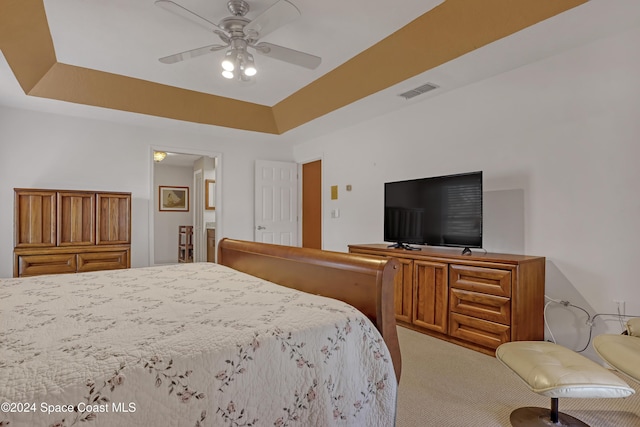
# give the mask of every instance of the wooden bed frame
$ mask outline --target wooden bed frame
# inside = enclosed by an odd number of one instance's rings
[[[312,249],[236,240],[226,238],[219,241],[218,254],[218,263],[280,285],[310,293],[341,300],[357,308],[371,320],[380,332],[389,350],[398,383],[401,375],[401,358],[396,327],[394,307],[394,277],[399,267],[397,260]]]

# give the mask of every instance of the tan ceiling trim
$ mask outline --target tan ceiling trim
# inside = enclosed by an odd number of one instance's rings
[[[278,133],[271,108],[266,106],[174,87],[147,81],[61,63],[56,63],[29,93],[29,95],[83,104],[192,122],[267,133]]]
[[[393,34],[277,104],[273,108],[279,132],[283,133],[328,113],[429,70],[479,48],[586,2],[588,0],[481,0],[447,0],[439,6],[419,17]]]
[[[1,0],[0,5],[0,48],[24,92],[28,93],[56,62],[55,52],[42,0]]]
[[[419,17],[408,25],[272,107],[221,97],[57,62],[42,0],[1,0],[0,5],[0,47],[23,90],[30,95],[107,108],[181,120],[259,132],[280,134],[467,53],[473,50],[586,2],[587,0],[448,0],[436,8]]]
[[[0,5],[0,48],[22,88],[27,95],[150,115],[192,122],[273,134],[277,131],[272,109],[266,106],[169,86],[115,74],[59,63],[57,61],[45,11],[43,0],[1,0]]]

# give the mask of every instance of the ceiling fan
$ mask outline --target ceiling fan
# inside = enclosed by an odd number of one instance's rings
[[[266,42],[258,41],[263,37],[273,31],[299,17],[301,13],[296,6],[286,0],[279,0],[252,20],[245,17],[251,8],[245,0],[228,0],[227,7],[232,16],[224,18],[216,24],[171,0],[156,0],[155,5],[182,17],[211,31],[219,37],[224,44],[213,44],[159,58],[160,63],[171,64],[217,51],[227,49],[221,65],[223,69],[222,74],[225,78],[247,81],[258,72],[253,57],[249,48],[260,54],[295,65],[309,69],[316,69],[322,61],[320,57],[281,46]]]

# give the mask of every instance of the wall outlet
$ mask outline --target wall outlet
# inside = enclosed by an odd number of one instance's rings
[[[625,301],[623,300],[613,300],[613,301],[616,305],[616,313],[620,315],[625,315]]]

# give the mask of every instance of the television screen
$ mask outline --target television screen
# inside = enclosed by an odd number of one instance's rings
[[[404,247],[408,244],[415,244],[472,248],[482,247],[482,204],[483,200],[482,171],[469,173],[385,183],[384,209],[384,241],[396,243],[394,246]]]

